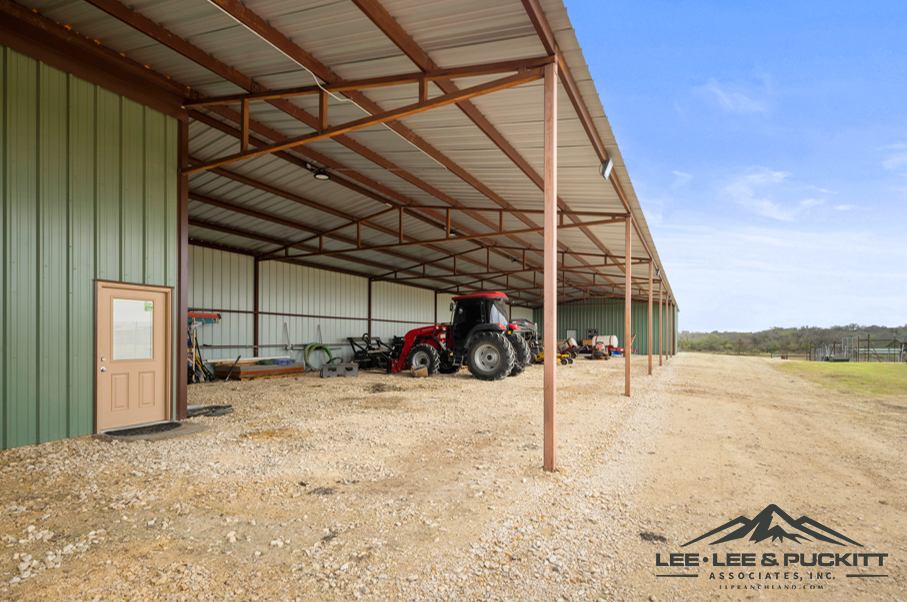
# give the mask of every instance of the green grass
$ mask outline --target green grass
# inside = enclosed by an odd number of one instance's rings
[[[798,361],[779,364],[779,368],[789,373],[795,374],[826,387],[845,393],[853,393],[874,396],[896,396],[907,395],[907,364],[868,362],[812,362]]]

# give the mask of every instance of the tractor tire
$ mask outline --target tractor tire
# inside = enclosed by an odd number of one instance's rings
[[[440,363],[440,359],[437,351],[433,346],[423,343],[414,345],[410,351],[407,362],[412,367],[426,367],[429,376],[433,376],[439,371]]]
[[[502,379],[508,376],[512,370],[515,362],[515,353],[512,345],[502,333],[492,332],[483,332],[476,335],[467,353],[468,367],[473,376],[481,380],[489,381]]]
[[[532,357],[527,341],[520,335],[515,333],[507,337],[514,350],[515,354],[515,360],[513,368],[508,376],[515,376],[521,374],[532,362]]]

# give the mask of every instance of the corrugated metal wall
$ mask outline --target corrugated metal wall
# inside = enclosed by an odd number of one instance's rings
[[[616,335],[622,347],[624,343],[625,321],[624,301],[618,299],[595,300],[584,304],[571,304],[558,306],[557,339],[565,339],[567,329],[576,329],[579,339],[585,338],[587,328],[597,328],[600,335]],[[632,333],[636,335],[634,346],[638,353],[648,354],[648,304],[634,302],[632,306]],[[659,317],[658,304],[653,302],[653,354],[659,353]],[[543,327],[543,310],[539,308],[534,311],[535,320],[538,324],[541,332]],[[664,345],[668,350],[669,341],[665,340]],[[665,307],[665,315],[667,318],[667,307]]]
[[[511,309],[511,319],[524,319],[534,321],[534,311],[530,308],[526,308],[522,307],[512,306]]]
[[[188,255],[189,295],[188,305],[190,310],[208,310],[221,312],[221,324],[201,324],[197,329],[198,342],[202,345],[201,353],[204,360],[227,358],[245,357],[253,355],[251,347],[245,347],[253,343],[254,305],[254,259],[250,256],[224,252],[196,246],[190,246]],[[203,345],[237,345],[226,349],[205,349]],[[234,313],[222,310],[246,311],[251,313]]]
[[[0,313],[2,324],[0,391],[0,446],[6,448],[92,433],[94,426],[93,370],[95,278],[167,286],[176,285],[177,121],[0,45],[0,205],[2,224]]]
[[[260,263],[260,330],[260,345],[285,345],[289,333],[290,343],[297,345],[318,341],[318,327],[320,326],[321,340],[332,348],[334,354],[340,353],[346,359],[353,358],[345,337],[358,336],[367,331],[368,299],[368,279],[274,261],[266,261]],[[263,356],[286,355],[285,347],[260,350]],[[302,358],[302,350],[290,354],[297,360]]]
[[[403,335],[409,330],[433,324],[436,305],[434,291],[388,282],[373,282],[372,287],[372,334],[381,338],[387,342],[395,335]],[[439,310],[438,317],[442,322],[449,318],[449,311],[442,313]]]

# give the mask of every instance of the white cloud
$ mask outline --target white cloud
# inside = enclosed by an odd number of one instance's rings
[[[693,175],[689,174],[675,170],[671,172],[675,175],[675,179],[671,186],[673,188],[679,188],[687,184],[691,180],[693,179]]]
[[[835,205],[834,208],[837,211],[848,211],[856,208],[856,206],[854,205]]]
[[[681,307],[680,328],[700,331],[723,330],[758,330],[772,326],[829,325],[848,322],[895,324],[903,323],[902,305],[895,295],[850,296],[841,294],[842,290],[871,287],[883,280],[901,288],[907,285],[907,276],[900,267],[907,259],[907,249],[892,249],[891,256],[879,257],[873,241],[877,239],[877,233],[855,230],[816,231],[810,228],[776,226],[764,227],[721,221],[713,221],[695,225],[662,225],[656,233],[660,255]],[[844,240],[849,242],[849,253],[829,253],[830,242]]]
[[[766,75],[762,74],[757,77],[757,81],[720,82],[715,78],[709,78],[704,85],[696,89],[697,93],[705,98],[708,102],[729,113],[742,114],[765,113],[771,108],[773,94],[769,79]]]
[[[734,177],[722,190],[723,197],[746,208],[758,215],[781,221],[794,222],[811,208],[824,204],[825,200],[813,198],[803,198],[795,201],[783,200],[796,193],[796,189],[804,187],[793,184],[785,186],[791,175],[789,172],[777,171],[762,167],[751,168],[748,173]],[[805,187],[812,189],[816,187]]]
[[[881,163],[886,170],[899,171],[903,168],[907,168],[907,152],[891,154]]]

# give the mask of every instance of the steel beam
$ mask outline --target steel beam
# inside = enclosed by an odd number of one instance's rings
[[[653,322],[653,267],[653,262],[649,261],[649,265],[648,274],[649,278],[648,287],[648,325],[647,329],[648,339],[648,375],[652,376],[653,370],[652,348],[653,340],[652,332]]]
[[[631,389],[631,366],[632,344],[632,300],[631,295],[632,283],[631,279],[632,263],[631,259],[632,255],[632,217],[627,217],[625,224],[625,263],[625,274],[626,278],[625,293],[625,339],[624,343],[625,377],[625,395],[629,397]]]
[[[175,35],[171,32],[116,0],[88,0],[91,4],[228,81],[250,92],[267,92],[267,89],[243,74]],[[214,3],[238,21],[257,33],[280,50],[329,83],[342,83],[341,79],[259,17],[234,0],[221,0]],[[454,199],[361,144],[344,135],[332,139],[380,166],[409,183],[452,206],[463,206]],[[374,181],[311,149],[297,147],[297,151],[332,169],[343,169],[346,175],[399,202],[408,203],[404,196],[390,188]],[[462,178],[471,177],[449,159],[439,153],[400,123],[394,122],[388,126]],[[268,102],[278,109],[314,129],[319,120],[285,99],[273,99]],[[287,140],[285,136],[252,120],[249,128],[276,141]],[[377,105],[359,92],[346,94],[370,112],[381,112]],[[227,107],[215,106],[211,110],[237,123],[241,122],[241,116]],[[487,195],[493,193],[474,179],[469,183]],[[478,215],[477,220],[490,227],[494,226]],[[489,197],[499,204],[503,203],[502,199]],[[519,244],[528,244],[520,240],[514,240]],[[279,156],[293,156],[287,153]]]
[[[407,242],[367,247],[355,247],[347,249],[332,251],[321,251],[286,257],[293,258],[304,258],[320,256],[333,256],[366,251],[382,251],[390,249],[441,244],[449,242],[458,242],[483,240],[500,237],[517,236],[528,234],[537,234],[543,232],[543,228],[528,229],[453,237],[430,240],[416,240]],[[624,219],[611,219],[577,224],[569,224],[555,227],[560,230],[573,229],[589,226],[613,224]]]
[[[188,260],[188,177],[177,173],[177,294],[178,300],[175,340],[176,348],[177,368],[175,372],[176,388],[175,420],[185,420],[188,415],[188,365],[186,359],[186,353],[188,346],[188,299],[189,283]],[[180,120],[178,124],[178,169],[188,165],[189,132],[187,120]]]
[[[544,360],[543,463],[545,471],[554,471],[557,467],[556,417],[557,317],[557,190],[557,65],[551,64],[544,67],[544,208],[544,343],[545,353]]]
[[[425,73],[435,72],[439,67],[377,0],[352,0],[360,10]],[[544,190],[543,179],[478,109],[473,103],[467,100],[456,104],[461,111],[540,189]],[[452,81],[438,78],[434,82],[445,94],[456,93],[459,89]],[[611,253],[589,229],[581,228],[582,232],[606,255]],[[561,210],[569,210],[566,204],[558,197],[558,205]],[[603,278],[613,283],[608,276],[603,274]],[[554,51],[547,54],[556,59]],[[520,218],[528,225],[525,218]]]
[[[191,174],[234,162],[258,157],[297,146],[335,137],[369,127],[382,124],[473,98],[524,84],[540,79],[541,73],[538,69],[528,72],[477,85],[457,93],[443,95],[424,102],[417,102],[395,109],[374,114],[357,120],[286,140],[255,149],[220,158],[190,167],[185,173]]]
[[[187,100],[183,106],[189,108],[234,104],[246,101],[255,101],[292,98],[301,96],[318,95],[324,93],[337,93],[415,83],[420,85],[424,82],[457,78],[467,78],[527,70],[542,67],[556,59],[552,55],[529,59],[522,59],[474,65],[397,75],[375,77],[358,80],[347,80],[340,83],[279,89],[271,89],[267,91]]]
[[[659,281],[659,366],[663,366],[664,352],[664,306],[663,302],[664,292],[664,285],[662,281]]]
[[[329,84],[339,84],[344,80],[255,13],[236,0],[209,0],[250,30],[318,77]],[[515,216],[528,225],[535,226],[531,221],[489,188],[445,155],[439,151],[399,121],[389,121],[386,125],[417,148],[449,170],[478,191],[500,206],[513,210]],[[382,108],[360,91],[349,91],[344,94],[362,108],[373,115],[385,112]],[[280,107],[301,119],[305,112],[286,101],[272,101],[272,103],[283,102]],[[415,183],[419,179],[402,170],[394,173],[418,186],[425,183]],[[341,142],[362,155],[362,150],[357,150],[347,138]],[[381,165],[381,157],[367,157]],[[338,136],[337,141],[343,140]],[[368,4],[377,5],[373,2]]]

